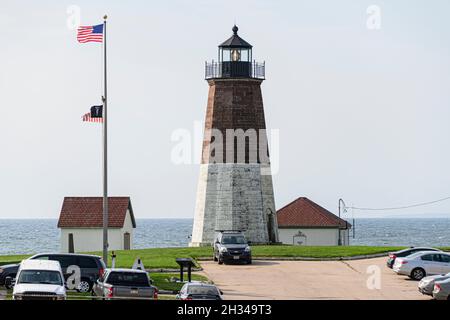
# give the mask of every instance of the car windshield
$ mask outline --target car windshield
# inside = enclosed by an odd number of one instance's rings
[[[241,235],[225,235],[224,237],[223,235],[222,242],[224,244],[245,244],[247,243],[245,237]]]
[[[123,272],[111,272],[108,277],[106,282],[112,285],[121,286],[139,286],[146,287],[150,285],[149,282],[147,275],[145,273]]]
[[[58,285],[62,285],[62,281],[60,272],[56,271],[40,270],[25,270],[21,271],[18,279],[17,284],[45,284]]]
[[[210,286],[191,286],[193,285],[189,286],[187,292],[191,295],[210,295],[215,296],[219,295],[218,289],[216,287]]]

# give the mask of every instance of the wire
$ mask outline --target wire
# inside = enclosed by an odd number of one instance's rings
[[[448,200],[450,200],[450,196],[447,197],[432,201],[420,203],[409,205],[396,207],[378,208],[373,208],[351,207],[345,207],[349,209],[368,211],[379,211],[394,210],[409,209],[407,208],[419,207],[433,204],[441,202]]]

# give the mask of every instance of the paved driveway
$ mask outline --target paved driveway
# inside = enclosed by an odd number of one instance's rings
[[[219,265],[211,261],[201,262],[205,275],[223,290],[225,299],[389,299],[430,299],[417,291],[417,282],[402,276],[398,276],[390,269],[385,266],[386,257],[372,259],[349,261],[258,261],[254,260],[252,265]],[[377,289],[377,278],[382,287]],[[374,289],[369,289],[368,283]],[[378,273],[379,277],[373,276]]]

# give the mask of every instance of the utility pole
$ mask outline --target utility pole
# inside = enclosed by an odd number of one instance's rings
[[[342,198],[340,198],[338,204],[338,214],[340,219],[341,217],[341,203],[342,205],[343,210],[344,208],[344,212],[346,211],[346,207],[345,203]],[[338,231],[338,245],[340,246],[342,245],[341,230],[339,226]]]

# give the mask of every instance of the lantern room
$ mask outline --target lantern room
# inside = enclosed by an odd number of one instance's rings
[[[226,41],[219,45],[218,50],[218,62],[206,63],[205,78],[207,79],[220,78],[251,78],[264,79],[264,64],[258,63],[255,61],[251,62],[253,58],[252,53],[252,45],[240,37],[238,33],[239,28],[235,25],[232,29],[233,35]]]

